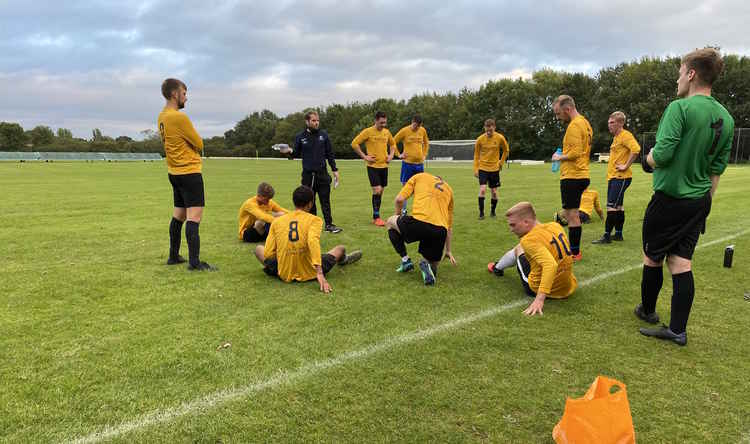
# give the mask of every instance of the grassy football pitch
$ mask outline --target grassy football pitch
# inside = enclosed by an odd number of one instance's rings
[[[694,260],[696,294],[685,347],[641,336],[632,309],[640,300],[640,230],[644,209],[651,195],[650,177],[634,166],[634,181],[626,196],[625,242],[602,246],[590,244],[604,229],[597,216],[583,231],[583,262],[574,265],[580,288],[566,301],[547,300],[542,317],[526,318],[521,312],[528,302],[513,271],[500,278],[488,274],[485,265],[518,242],[501,217],[477,221],[476,186],[469,163],[429,163],[427,169],[451,183],[455,193],[454,253],[459,266],[441,265],[436,287],[423,287],[419,273],[396,274],[398,260],[384,229],[370,225],[370,191],[362,162],[340,162],[342,185],[332,193],[334,222],[345,229],[341,234],[322,234],[323,249],[342,243],[365,252],[361,262],[329,273],[333,294],[323,295],[314,283],[288,284],[266,277],[252,254],[253,246],[237,241],[237,210],[263,179],[275,185],[277,202],[290,209],[292,189],[299,183],[300,163],[280,160],[207,160],[204,165],[207,204],[201,229],[201,257],[221,269],[214,273],[191,273],[181,266],[166,267],[172,192],[163,163],[0,163],[0,258],[0,441],[5,442],[499,442],[550,443],[552,428],[562,415],[566,396],[580,397],[599,373],[626,383],[638,442],[740,442],[750,441],[749,358],[750,303],[742,297],[750,292],[750,233],[748,229],[750,168],[730,167],[724,174]],[[514,166],[502,172],[499,213],[517,201],[531,200],[542,221],[549,221],[560,200],[557,176],[545,166]],[[396,162],[383,201],[384,214],[390,214],[399,185]],[[670,312],[671,280],[667,271],[657,311],[666,322]],[[592,164],[592,187],[606,197],[605,166]],[[734,268],[722,268],[724,246],[735,244]],[[418,258],[415,243],[408,250]]]

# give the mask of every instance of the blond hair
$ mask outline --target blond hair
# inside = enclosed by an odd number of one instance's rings
[[[626,120],[626,115],[621,111],[616,111],[612,113],[611,113],[609,117],[614,119],[618,122],[624,124]]]
[[[496,127],[495,119],[490,118],[485,120],[484,125],[486,127],[493,126],[491,127]]]
[[[506,217],[511,217],[515,216],[520,217],[524,219],[536,219],[536,214],[534,209],[531,203],[523,201],[516,204],[507,210],[505,214]]]

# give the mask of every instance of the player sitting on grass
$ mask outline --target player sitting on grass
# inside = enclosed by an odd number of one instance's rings
[[[593,211],[596,211],[601,221],[604,217],[604,214],[599,202],[599,196],[597,191],[588,188],[582,193],[579,211],[579,216],[581,223],[586,224],[590,223]],[[568,222],[565,216],[565,210],[560,210],[555,215],[555,221],[563,226],[567,226]]]
[[[275,218],[287,213],[288,211],[276,203],[272,198],[275,192],[272,186],[267,183],[263,182],[258,185],[257,191],[257,195],[246,200],[240,208],[238,217],[239,229],[238,235],[240,240],[251,243],[265,241],[271,224]]]
[[[510,230],[520,238],[520,243],[510,250],[500,260],[488,263],[488,271],[502,277],[504,269],[515,265],[521,278],[521,283],[527,295],[536,297],[524,312],[525,315],[543,314],[542,309],[546,298],[562,299],[571,295],[577,287],[577,281],[573,273],[573,262],[568,240],[561,226],[554,222],[541,224],[537,219],[533,206],[527,202],[520,202],[509,209],[505,214]]]
[[[453,265],[457,263],[451,252],[451,247],[453,212],[453,189],[439,177],[428,173],[419,173],[410,178],[397,196],[395,202],[395,214],[386,221],[390,240],[402,260],[397,272],[411,271],[414,267],[404,244],[419,241],[419,252],[424,258],[419,264],[425,285],[434,285],[438,265],[443,256],[443,251]],[[412,215],[400,215],[405,201],[412,195],[414,196]]]
[[[343,245],[339,245],[321,256],[320,238],[324,220],[308,212],[312,206],[314,197],[313,190],[304,185],[297,188],[293,193],[294,211],[276,218],[271,224],[265,246],[259,244],[255,251],[256,258],[264,265],[264,272],[270,276],[277,276],[285,282],[318,280],[321,292],[329,293],[332,289],[325,276],[336,264],[347,265],[359,260],[363,254],[358,250],[347,255]]]

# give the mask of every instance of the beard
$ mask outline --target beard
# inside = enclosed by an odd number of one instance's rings
[[[178,101],[178,109],[183,109],[185,106],[185,101]]]

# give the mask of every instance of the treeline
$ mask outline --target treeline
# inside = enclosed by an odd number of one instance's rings
[[[551,151],[560,144],[564,129],[552,112],[552,103],[559,94],[569,94],[575,98],[579,109],[588,119],[595,131],[593,152],[607,151],[611,140],[606,126],[610,112],[622,110],[628,115],[627,128],[637,135],[656,131],[663,110],[670,101],[675,99],[677,73],[681,59],[672,58],[647,58],[602,69],[596,76],[547,70],[535,72],[531,79],[507,79],[490,81],[475,90],[465,88],[457,93],[425,93],[400,101],[385,98],[369,103],[336,104],[319,108],[321,127],[328,131],[338,158],[354,157],[349,144],[359,131],[372,124],[375,111],[382,110],[388,114],[389,127],[393,133],[410,122],[412,114],[421,114],[431,139],[475,139],[481,132],[484,119],[496,118],[498,128],[509,140],[512,158],[540,159],[549,157]],[[271,148],[274,143],[291,143],[296,133],[304,128],[304,109],[281,118],[267,109],[246,116],[224,135],[205,139],[205,153],[210,156],[277,156]],[[157,133],[151,130],[143,131],[144,141],[134,141],[126,137],[109,138],[94,130],[92,140],[73,139],[67,130],[61,129],[55,133],[47,127],[38,127],[26,132],[18,124],[0,123],[0,150],[32,149],[38,151],[100,151],[163,152]],[[714,86],[714,95],[735,118],[737,128],[750,126],[750,57],[726,55],[724,73]],[[7,128],[14,125],[10,138]]]

